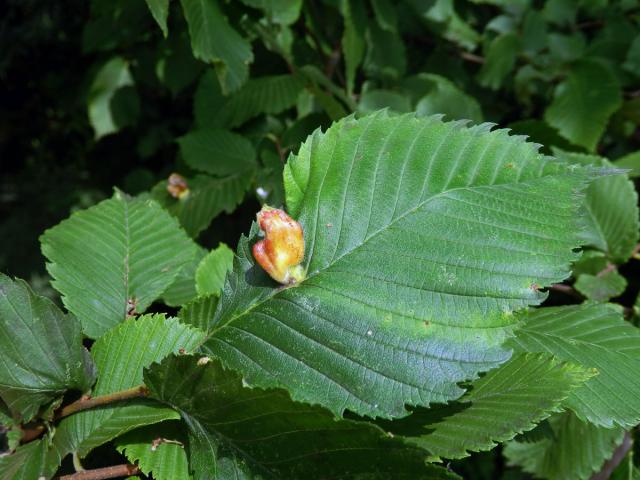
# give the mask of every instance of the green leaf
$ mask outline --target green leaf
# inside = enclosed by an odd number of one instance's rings
[[[95,342],[92,352],[99,374],[97,383],[92,393],[94,397],[113,393],[135,387],[143,383],[143,368],[160,361],[169,354],[184,351],[192,351],[203,339],[203,332],[181,323],[176,318],[166,318],[162,315],[144,315],[137,319],[130,319],[111,330]],[[71,452],[78,452],[81,457],[85,456],[94,448],[137,427],[178,418],[177,412],[148,399],[138,399],[97,409],[81,411],[63,419],[57,427],[53,442],[55,448],[62,457]]]
[[[638,196],[633,183],[624,175],[615,175],[595,180],[588,188],[585,203],[587,227],[585,237],[588,244],[606,253],[611,261],[621,264],[626,262],[631,256],[634,249],[640,238],[640,212],[638,208]],[[557,149],[553,149],[554,156],[571,163],[609,167],[615,166],[607,160],[597,156],[566,152]]]
[[[405,113],[412,110],[410,99],[402,93],[396,92],[390,90],[374,89],[375,90],[370,90],[362,94],[358,103],[358,112],[367,114],[384,108],[388,108],[399,113]]]
[[[208,227],[212,220],[223,212],[232,213],[242,201],[252,181],[252,176],[245,173],[240,175],[234,175],[219,179],[203,175],[198,175],[191,179],[186,179],[189,190],[189,194],[179,199],[174,198],[166,191],[167,182],[159,182],[151,191],[152,198],[158,202],[174,216],[177,217],[184,230],[192,237],[197,237],[200,232]]]
[[[345,69],[347,87],[347,91],[351,94],[354,88],[357,70],[362,62],[364,55],[366,46],[365,41],[365,36],[367,21],[367,12],[363,0],[343,0],[341,3],[341,11],[344,21],[344,29],[342,37],[342,48],[344,53]]]
[[[184,14],[188,24],[193,53],[195,57],[203,61],[214,65],[223,93],[227,94],[238,90],[246,81],[248,77],[248,66],[253,60],[251,45],[230,26],[226,18],[221,11],[217,0],[181,0]]]
[[[196,282],[195,277],[197,268],[201,261],[207,255],[207,250],[196,244],[196,254],[191,262],[182,268],[171,285],[164,291],[161,297],[163,301],[166,305],[174,307],[183,305],[193,300],[197,297]]]
[[[227,102],[221,107],[216,118],[215,126],[230,128],[236,127],[261,114],[278,114],[294,106],[300,93],[304,87],[304,82],[299,76],[286,74],[254,78],[249,80],[243,88],[229,98]]]
[[[506,33],[498,36],[489,44],[484,63],[478,75],[478,80],[481,85],[496,90],[501,87],[505,79],[513,70],[520,45],[520,37],[515,33]]]
[[[71,217],[45,232],[40,239],[43,253],[48,260],[47,269],[53,280],[52,284],[61,293],[64,305],[79,318],[86,336],[97,338],[110,328],[125,320],[133,311],[141,314],[172,283],[181,269],[190,262],[195,253],[193,244],[170,216],[155,202],[142,199],[133,199],[117,191],[114,196],[86,210],[74,213]]]
[[[605,429],[582,421],[570,413],[554,416],[550,421],[551,426],[555,434],[553,439],[546,438],[538,442],[532,443],[521,443],[512,441],[503,449],[509,465],[518,465],[525,471],[533,474],[537,477],[552,480],[571,480],[575,479],[586,480],[595,472],[599,470],[605,461],[610,458],[614,450],[621,441],[625,431],[619,428]]]
[[[186,436],[184,432],[184,427],[178,422],[165,422],[161,424],[134,430],[115,440],[117,450],[131,462],[136,464],[144,474],[148,476],[153,473],[153,480],[190,480],[187,455],[185,451]]]
[[[532,311],[524,317],[524,325],[516,332],[517,336],[509,342],[517,352],[548,352],[565,361],[569,361],[587,368],[597,368],[598,375],[587,381],[585,385],[571,394],[565,404],[583,420],[609,428],[615,425],[632,426],[640,422],[640,398],[637,394],[640,389],[640,379],[637,374],[640,368],[640,330],[623,320],[620,308],[611,304],[585,304],[576,306],[552,307]]]
[[[264,388],[279,387],[290,389],[293,399],[326,406],[339,416],[345,409],[370,416],[395,417],[407,415],[404,404],[424,406],[460,398],[464,390],[456,384],[505,362],[511,354],[501,346],[514,327],[513,311],[540,302],[547,296],[538,289],[569,276],[569,263],[578,256],[571,250],[579,245],[578,193],[595,169],[571,166],[538,154],[534,146],[503,131],[489,132],[489,124],[464,129],[461,123],[443,123],[438,118],[391,117],[381,112],[360,119],[346,118],[324,132],[316,131],[287,162],[285,180],[289,213],[302,224],[305,234],[307,279],[292,288],[278,288],[254,262],[250,249],[258,228],[240,242],[233,273],[228,276],[205,349],[223,358],[226,366],[242,372],[249,384]],[[539,208],[552,198],[556,209]]]
[[[371,0],[371,5],[373,8],[376,20],[379,26],[383,29],[393,32],[397,31],[398,20],[396,6],[389,0]]]
[[[370,22],[368,26],[365,38],[367,49],[364,61],[363,68],[367,76],[379,79],[383,81],[395,81],[402,77],[405,73],[407,66],[407,60],[406,49],[401,36],[397,33],[390,32],[382,29],[375,23]]]
[[[263,10],[264,14],[271,21],[283,25],[290,25],[295,22],[299,18],[302,5],[302,0],[242,0],[242,3]]]
[[[627,174],[631,178],[635,178],[640,177],[640,151],[636,151],[628,154],[622,157],[615,160],[613,164],[616,168],[631,169],[631,171]]]
[[[256,167],[255,157],[256,153],[250,141],[243,136],[224,130],[206,128],[192,131],[178,139],[181,154],[188,165],[196,170],[221,177],[236,174],[244,173]]]
[[[196,272],[196,288],[199,296],[219,295],[223,288],[226,275],[233,267],[234,252],[225,244],[220,244],[216,249],[211,251],[200,263]]]
[[[574,285],[574,288],[584,295],[588,299],[596,301],[607,301],[622,294],[628,285],[626,279],[615,270],[610,271],[606,271],[600,275],[585,274],[578,276],[577,280]]]
[[[146,0],[147,5],[153,17],[158,25],[162,31],[165,38],[168,36],[167,20],[169,11],[169,0]]]
[[[468,50],[474,50],[480,38],[479,34],[464,21],[456,11],[453,0],[437,0],[434,2],[412,2],[413,6],[429,23],[435,22],[436,30],[443,35],[443,37],[455,43]]]
[[[594,151],[607,125],[609,118],[622,104],[621,88],[615,75],[604,62],[594,59],[583,59],[573,64],[567,79],[557,87],[554,99],[545,112],[545,120],[552,126],[558,129],[561,135],[576,145],[584,146],[590,151]]]
[[[83,347],[81,325],[74,316],[63,314],[51,300],[35,294],[23,280],[13,280],[0,273],[0,396],[13,413],[17,413],[25,423],[33,418],[41,406],[63,396],[66,390],[78,390],[83,393],[90,389],[95,380],[95,368],[87,350]]]
[[[184,356],[169,358],[145,371],[145,382],[154,397],[180,411],[189,428],[191,460],[195,480],[219,478],[227,478],[221,472],[242,472],[241,478],[269,478],[304,479],[313,478],[422,479],[459,478],[443,468],[424,464],[424,452],[390,436],[382,430],[368,423],[344,420],[338,421],[328,412],[318,407],[295,403],[281,390],[244,389],[241,377],[232,371],[224,370],[217,360],[206,362]]]
[[[0,478],[8,480],[35,480],[51,478],[56,471],[60,463],[60,459],[55,451],[48,449],[50,439],[46,437],[28,443],[17,448],[15,452],[7,456],[0,456]]]
[[[428,93],[423,96],[418,102],[415,109],[418,116],[427,116],[435,114],[444,114],[448,120],[468,119],[475,123],[481,123],[483,118],[480,105],[474,98],[466,94],[453,83],[444,77],[438,75],[428,74],[421,74],[420,78],[427,81],[431,86]]]
[[[98,71],[91,84],[87,100],[89,120],[94,130],[96,139],[118,131],[122,127],[133,124],[137,117],[136,109],[137,96],[131,92],[127,94],[124,88],[135,85],[127,61],[121,57],[114,57],[103,65]],[[116,96],[124,92],[124,96]],[[132,110],[126,107],[134,107]]]
[[[389,423],[384,427],[394,433],[409,437],[406,442],[422,447],[436,457],[459,458],[467,456],[469,451],[491,450],[497,443],[512,439],[516,434],[533,429],[541,421],[560,409],[560,403],[574,390],[595,374],[579,366],[559,362],[549,355],[520,354],[473,383],[471,390],[455,403],[428,410],[421,409],[404,419]]]
[[[193,105],[193,110],[196,126],[199,128],[220,128],[226,126],[218,121],[219,111],[226,102],[228,98],[223,96],[220,86],[213,69],[208,69],[202,76],[199,82],[194,96]]]

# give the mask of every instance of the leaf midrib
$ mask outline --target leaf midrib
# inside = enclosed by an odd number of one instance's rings
[[[477,189],[509,185],[520,185],[550,177],[557,176],[572,176],[572,173],[568,172],[567,173],[547,175],[523,182],[516,182],[496,183],[489,185],[481,185],[458,187],[447,190],[433,195],[420,202],[368,236],[360,243],[339,256],[332,259],[330,264],[306,277],[303,281],[296,285],[282,288],[274,288],[272,292],[259,301],[252,304],[247,308],[241,312],[234,315],[227,321],[212,329],[202,342],[204,343],[210,338],[214,336],[218,331],[222,330],[239,318],[245,315],[259,306],[275,297],[282,292],[290,288],[295,288],[304,284],[304,282],[320,275],[324,272],[328,270],[342,259],[352,253],[359,248],[363,246],[373,238],[390,228],[395,224],[437,199],[444,198],[456,192],[463,191],[473,191]]]

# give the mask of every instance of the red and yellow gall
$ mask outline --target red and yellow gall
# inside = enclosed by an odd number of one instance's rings
[[[257,242],[253,247],[253,256],[263,269],[276,281],[285,285],[290,285],[301,282],[305,277],[306,273],[301,264],[304,258],[305,249],[303,231],[301,225],[290,217],[287,213],[282,210],[264,206],[257,215],[257,219],[260,229],[264,232],[265,238]]]

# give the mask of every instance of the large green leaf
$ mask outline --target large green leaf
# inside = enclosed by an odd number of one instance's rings
[[[524,317],[524,324],[517,332],[516,338],[510,341],[516,351],[552,353],[560,359],[598,370],[598,374],[572,393],[565,402],[566,406],[574,411],[581,419],[609,428],[615,424],[632,427],[640,422],[640,378],[637,373],[640,369],[640,330],[623,320],[620,307],[609,304],[586,304],[577,306],[551,307],[533,311]]]
[[[560,134],[576,145],[585,146],[589,151],[594,151],[606,127],[610,115],[618,109],[622,102],[621,88],[615,75],[603,61],[592,59],[583,59],[573,64],[567,79],[557,87],[554,99],[545,112],[545,120],[552,126],[558,129]]]
[[[41,237],[42,252],[48,258],[47,269],[54,280],[53,285],[62,295],[63,304],[78,317],[87,336],[97,338],[110,328],[125,320],[129,314],[143,312],[173,281],[179,272],[195,255],[194,245],[180,228],[176,221],[155,202],[142,199],[132,199],[117,191],[114,196],[86,210],[75,213],[68,219],[48,230]]]
[[[85,392],[90,389],[95,380],[95,368],[87,350],[83,347],[81,325],[74,316],[63,314],[51,300],[36,295],[25,282],[18,280],[13,281],[8,277],[0,273],[0,396],[12,411],[22,417],[23,421],[29,421],[37,412],[40,406],[62,396],[68,388]]]
[[[436,457],[457,458],[467,456],[469,451],[490,450],[498,443],[512,439],[515,435],[533,429],[537,423],[560,410],[560,402],[596,373],[575,365],[557,362],[551,355],[519,354],[509,361],[472,384],[472,389],[457,402],[431,409],[420,409],[407,418],[389,423],[384,427],[395,433],[411,437],[408,441],[426,449]]]
[[[300,221],[305,231],[307,279],[292,288],[278,288],[254,262],[249,250],[258,228],[241,241],[233,270],[227,280],[205,349],[223,358],[225,365],[241,371],[250,385],[288,388],[295,400],[322,404],[338,415],[346,409],[371,416],[392,417],[407,415],[404,404],[421,405],[451,401],[465,393],[457,384],[506,361],[511,353],[501,345],[516,323],[512,311],[540,302],[547,296],[538,289],[569,276],[569,263],[578,256],[571,250],[579,245],[577,193],[593,173],[593,169],[570,166],[538,154],[534,146],[503,131],[490,132],[487,124],[467,129],[459,123],[442,123],[438,118],[392,117],[383,112],[358,119],[346,118],[324,132],[316,131],[289,161],[285,174],[289,212]],[[556,207],[553,211],[539,206],[552,201]]]
[[[248,77],[248,66],[253,60],[251,45],[230,26],[227,19],[221,11],[217,0],[181,0],[183,9],[189,28],[193,53],[196,58],[214,65],[222,90],[225,94],[236,90],[244,84]]]
[[[92,393],[93,396],[105,395],[135,387],[143,383],[143,369],[172,353],[193,350],[203,337],[203,332],[181,323],[174,318],[166,318],[162,315],[145,315],[137,319],[130,319],[114,328],[95,342],[92,352],[99,374],[97,383]],[[177,418],[176,412],[149,399],[139,399],[100,408],[82,411],[63,419],[58,426],[54,438],[54,447],[62,457],[71,452],[78,452],[82,457],[94,448],[137,427]]]
[[[633,183],[623,175],[616,175],[595,180],[587,189],[585,207],[587,214],[585,218],[587,222],[586,237],[588,244],[606,253],[612,262],[623,263],[629,259],[636,245],[640,239],[640,227],[638,203],[638,196]],[[553,152],[555,156],[571,163],[609,167],[614,166],[610,161],[598,156],[567,152],[554,148]]]
[[[280,390],[266,390],[244,388],[240,375],[221,367],[218,361],[204,362],[186,356],[169,358],[145,371],[145,383],[151,391],[152,396],[170,405],[180,411],[189,428],[191,465],[195,480],[229,478],[233,472],[241,478],[306,479],[334,478],[353,479],[457,479],[444,468],[424,464],[424,451],[407,445],[400,439],[394,439],[382,430],[368,423],[344,420],[338,421],[327,411],[318,407],[292,402],[288,395]]]
[[[206,128],[193,131],[178,139],[181,153],[186,163],[191,167],[199,171],[219,176],[225,176],[244,173],[255,168],[255,151],[250,141],[243,136],[224,130]]]
[[[608,460],[624,435],[624,430],[619,428],[609,429],[598,427],[582,421],[570,413],[566,413],[554,417],[549,421],[554,433],[553,438],[546,438],[537,442],[521,443],[513,441],[506,446],[504,453],[510,465],[520,465],[524,471],[549,480],[586,480]]]
[[[204,175],[200,175],[186,179],[189,190],[189,194],[177,199],[171,196],[167,191],[167,182],[160,182],[152,189],[151,196],[179,220],[181,225],[190,236],[195,237],[210,224],[213,219],[223,212],[231,213],[243,200],[246,192],[254,177],[246,172],[242,174],[233,175],[219,179]]]
[[[60,463],[60,459],[55,451],[48,449],[50,438],[46,435],[45,437],[21,446],[16,449],[11,455],[5,456],[0,456],[0,477],[4,480],[37,480],[51,478],[56,471]]]

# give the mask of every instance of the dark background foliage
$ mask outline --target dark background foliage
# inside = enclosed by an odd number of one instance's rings
[[[364,113],[383,107],[399,112],[416,110],[421,114],[444,113],[448,117],[494,122],[552,148],[601,155],[630,168],[640,165],[636,152],[640,147],[640,5],[634,1],[440,1],[352,1],[312,0],[303,2],[294,21],[283,21],[258,2],[219,2],[231,26],[250,42],[253,53],[248,78],[291,74],[304,79],[300,96],[278,108],[266,107],[227,126],[250,141],[255,153],[255,168],[241,173],[251,180],[241,204],[220,207],[203,226],[197,241],[208,248],[223,240],[233,247],[263,202],[282,203],[278,185],[283,161],[311,131],[353,111]],[[198,94],[215,67],[194,58],[183,11],[178,1],[170,2],[168,37],[164,38],[144,0],[43,2],[34,0],[5,0],[0,25],[0,271],[27,279],[40,294],[52,295],[38,241],[39,234],[73,212],[110,196],[114,186],[132,195],[163,188],[172,171],[191,178],[199,173],[176,140],[196,129],[198,108],[223,108],[222,94],[209,89],[210,98]],[[131,77],[125,84],[107,84],[112,94],[108,105],[114,126],[104,131],[104,118],[89,119],[92,92],[104,66],[117,58]],[[505,469],[501,456],[494,451],[460,463],[456,471],[480,478],[519,478]],[[619,268],[629,284],[617,299],[629,309],[634,306],[639,286],[637,261]],[[549,303],[571,303],[577,300],[562,293],[553,293]],[[86,465],[111,463],[98,449]],[[349,78],[348,58],[354,58],[355,76]],[[313,76],[302,68],[310,65],[315,68]],[[594,133],[588,124],[602,124]],[[356,38],[350,41],[346,29]]]

